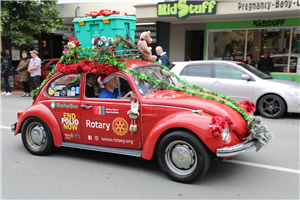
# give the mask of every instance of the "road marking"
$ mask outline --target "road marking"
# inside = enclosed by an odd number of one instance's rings
[[[0,128],[7,129],[11,130],[11,127],[5,126],[1,126],[0,124]]]
[[[231,163],[244,165],[258,167],[268,169],[278,170],[279,171],[283,171],[287,172],[300,174],[300,170],[291,169],[287,168],[279,167],[268,165],[261,164],[249,162],[242,161],[236,160],[223,160],[221,161]],[[5,126],[1,126],[0,124],[0,128],[7,129],[11,130],[11,127]]]
[[[286,168],[274,166],[261,164],[249,162],[242,161],[236,160],[222,160],[223,162],[227,162],[232,163],[244,165],[258,167],[267,169],[271,169],[281,171],[287,172],[300,174],[300,170],[298,170]]]

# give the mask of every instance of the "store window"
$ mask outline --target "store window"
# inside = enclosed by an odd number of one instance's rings
[[[300,53],[300,28],[294,28],[292,32],[292,53]]]
[[[246,31],[244,30],[210,30],[209,33],[209,40],[208,47],[209,45],[208,59],[213,60],[230,60],[244,62],[245,45]]]

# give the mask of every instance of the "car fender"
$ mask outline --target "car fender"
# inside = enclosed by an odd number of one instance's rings
[[[178,128],[183,128],[189,130],[194,133],[209,147],[210,142],[207,141],[214,139],[208,132],[209,124],[211,122],[212,116],[205,114],[201,115],[192,113],[191,111],[185,111],[183,112],[175,113],[167,116],[159,121],[151,130],[148,135],[145,141],[142,153],[142,158],[149,160],[152,158],[156,145],[161,135],[167,131],[171,129]]]
[[[48,126],[52,134],[53,139],[55,147],[60,147],[63,140],[60,127],[55,117],[51,111],[50,112],[49,108],[42,104],[37,104],[35,105],[30,107],[19,114],[18,121],[15,131],[15,135],[16,135],[21,132],[21,129],[23,124],[27,118],[32,117],[37,117],[43,120]]]

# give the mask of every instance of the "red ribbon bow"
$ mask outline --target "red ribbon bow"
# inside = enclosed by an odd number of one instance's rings
[[[97,16],[103,16],[103,15],[105,16],[117,14],[120,14],[120,11],[116,11],[114,10],[112,11],[107,9],[103,9],[103,10],[98,11],[100,12],[92,11],[90,13],[85,15],[86,16],[96,17]],[[127,13],[124,14],[127,15]]]
[[[145,40],[142,38],[139,39],[142,41],[146,41],[148,47],[150,47],[149,43]]]

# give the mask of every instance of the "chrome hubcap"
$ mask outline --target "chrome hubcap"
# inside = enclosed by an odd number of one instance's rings
[[[165,154],[166,163],[171,170],[175,173],[181,175],[186,175],[190,173],[195,169],[197,162],[197,158],[196,153],[192,146],[184,141],[178,141],[180,140],[170,143],[166,149]]]
[[[33,122],[27,127],[26,134],[26,138],[27,142],[31,147],[35,149],[39,149],[43,147],[46,141],[46,134],[44,128],[41,124],[37,122]]]
[[[43,132],[45,131],[41,128],[43,127],[38,126],[34,127],[31,131],[30,136],[31,138],[33,143],[40,145],[44,139],[44,135]]]

